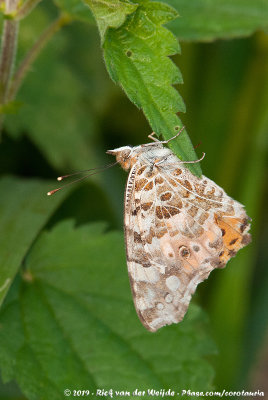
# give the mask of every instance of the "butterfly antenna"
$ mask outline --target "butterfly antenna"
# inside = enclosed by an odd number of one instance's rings
[[[91,173],[90,173],[69,183],[66,184],[61,187],[55,189],[48,192],[47,193],[48,196],[50,196],[54,194],[60,190],[75,183],[81,182],[82,181],[89,177],[98,173],[104,170],[112,167],[119,163],[117,161],[104,167],[100,167],[92,169],[80,171],[72,174],[62,176],[57,178],[58,181],[60,181],[65,178],[72,176],[89,171],[96,170],[98,171]]]
[[[86,172],[99,170],[100,171],[107,169],[115,165],[117,162],[116,163],[112,163],[107,165],[103,167],[98,167],[84,170],[78,171],[74,173],[61,176],[57,177],[58,182],[59,181],[63,181],[62,180],[79,174],[86,173]]]

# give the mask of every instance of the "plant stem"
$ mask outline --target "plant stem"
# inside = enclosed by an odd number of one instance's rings
[[[18,26],[19,22],[11,19],[5,19],[3,26],[2,43],[0,59],[0,105],[3,105],[5,103],[14,64],[16,53],[17,36]],[[16,10],[17,2],[19,0],[6,0],[5,14],[10,14]]]
[[[28,0],[19,8],[15,16],[16,21],[17,20],[20,20],[26,17],[42,0]]]
[[[17,40],[17,35],[19,26],[19,22],[13,19],[7,19],[4,21],[3,28],[0,59],[0,139],[1,137],[1,131],[2,125],[4,118],[4,114],[1,115],[1,108],[6,102],[7,96],[14,66],[16,56]],[[5,0],[5,14],[11,14],[15,12],[17,7],[18,0]]]
[[[65,14],[61,14],[57,19],[48,26],[40,36],[26,55],[24,59],[21,63],[14,75],[10,89],[8,95],[8,101],[12,101],[15,97],[22,83],[24,78],[30,67],[37,57],[43,48],[49,40],[61,27],[70,22],[71,18]]]

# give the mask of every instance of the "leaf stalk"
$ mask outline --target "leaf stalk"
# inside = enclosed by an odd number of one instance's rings
[[[14,15],[14,19],[15,19],[18,21],[28,16],[31,12],[42,0],[29,0],[25,2],[24,2],[21,7],[19,7],[17,11]]]
[[[30,67],[36,59],[44,47],[51,38],[61,27],[65,25],[71,21],[71,17],[67,14],[63,13],[54,21],[46,28],[28,52],[15,73],[12,82],[8,96],[8,101],[13,101],[22,83],[24,78]]]

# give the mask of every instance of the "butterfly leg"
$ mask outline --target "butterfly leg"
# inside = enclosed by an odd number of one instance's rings
[[[153,137],[155,134],[155,132],[152,132],[149,136],[148,134],[148,138],[154,141],[155,142],[159,142],[159,140],[157,138]]]
[[[167,156],[162,159],[155,162],[154,165],[158,167],[161,163],[166,162],[166,161],[170,155]]]
[[[154,141],[159,143],[166,144],[170,142],[172,140],[178,137],[185,128],[184,125],[178,132],[176,135],[167,140],[163,141],[159,141],[157,138],[153,137],[155,134],[155,132],[152,132],[149,136],[148,134],[148,138],[149,138]]]
[[[169,142],[178,137],[185,128],[185,126],[183,126],[177,133],[176,135],[167,140],[163,141],[159,142],[161,143],[164,144],[170,143]]]

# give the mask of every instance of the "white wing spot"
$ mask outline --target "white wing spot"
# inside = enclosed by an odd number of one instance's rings
[[[171,291],[175,291],[179,288],[180,284],[180,281],[178,277],[173,275],[171,276],[169,276],[166,280],[166,285]]]
[[[152,267],[150,267],[144,268],[141,264],[133,262],[133,263],[135,266],[135,271],[133,275],[134,279],[138,282],[139,281],[143,281],[152,283],[156,283],[159,279],[159,274],[156,268]]]
[[[164,306],[162,303],[158,303],[157,306],[158,311],[159,310],[163,310]]]

